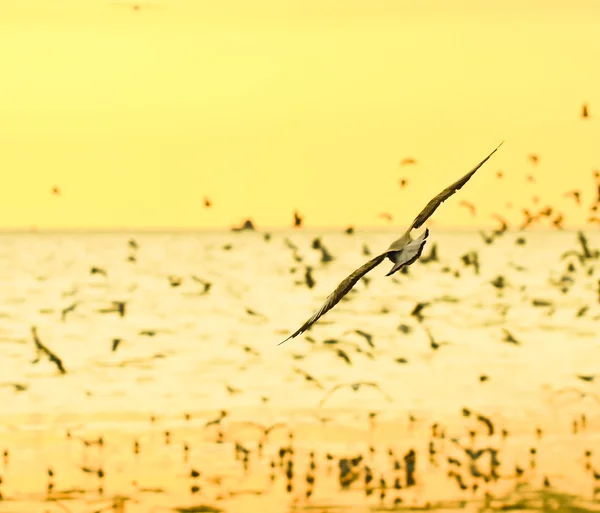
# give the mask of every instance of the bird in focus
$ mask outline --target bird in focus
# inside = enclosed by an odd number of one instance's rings
[[[499,144],[487,157],[461,178],[443,190],[427,203],[425,207],[417,216],[403,235],[391,244],[387,250],[371,259],[345,278],[327,298],[324,303],[302,326],[286,339],[282,341],[279,345],[301,334],[307,330],[321,317],[335,306],[353,287],[361,278],[387,258],[393,262],[393,267],[385,276],[389,276],[399,271],[404,267],[410,265],[418,259],[422,252],[429,233],[428,228],[414,240],[411,236],[411,230],[419,228],[426,222],[442,203],[450,197],[458,190],[463,187],[481,166],[496,152],[503,143]]]

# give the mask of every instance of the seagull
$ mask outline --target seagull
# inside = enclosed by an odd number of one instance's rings
[[[353,383],[339,384],[335,386],[327,392],[319,404],[319,408],[322,407],[329,397],[336,391],[342,388],[347,387],[351,387],[353,391],[358,391],[361,386],[370,387],[374,388],[380,391],[385,398],[388,402],[393,402],[392,398],[381,389],[377,383],[371,382],[357,382]]]
[[[462,188],[482,165],[496,152],[503,142],[483,160],[464,176],[446,188],[431,200],[413,221],[408,229],[400,238],[393,242],[387,250],[370,260],[345,278],[329,296],[319,310],[296,331],[278,345],[301,334],[307,330],[321,317],[335,306],[353,287],[361,278],[387,258],[395,264],[386,276],[389,276],[417,260],[421,254],[429,233],[427,228],[417,239],[412,239],[410,234],[412,230],[420,228],[446,199],[452,196],[456,191]]]

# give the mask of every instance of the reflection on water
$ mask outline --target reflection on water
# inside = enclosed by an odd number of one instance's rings
[[[387,268],[377,269],[305,335],[276,346],[310,316],[342,278],[394,238],[388,233],[340,233],[276,232],[268,239],[261,233],[243,233],[2,235],[0,258],[0,350],[2,354],[0,440],[1,511],[164,511],[201,504],[227,511],[314,509],[318,511],[362,511],[426,507],[449,509],[466,506],[496,508],[509,504],[524,509],[571,507],[570,492],[581,500],[593,500],[600,467],[594,453],[599,426],[595,376],[599,353],[600,287],[598,275],[600,236],[587,233],[587,246],[572,232],[508,233],[488,244],[478,233],[432,233],[422,259],[404,273],[386,279]]]

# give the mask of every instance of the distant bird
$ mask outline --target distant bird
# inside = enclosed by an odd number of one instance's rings
[[[139,246],[135,239],[130,239],[128,242],[129,247],[135,250],[139,249]]]
[[[498,170],[496,173],[496,175],[498,179],[502,179],[503,177],[503,172],[502,170]]]
[[[477,420],[482,423],[487,427],[488,431],[488,435],[491,436],[493,435],[495,430],[492,422],[489,418],[484,416],[485,415],[478,414],[477,416]]]
[[[196,282],[200,284],[204,287],[203,294],[207,294],[212,286],[212,283],[194,275],[191,275],[191,278]]]
[[[209,198],[205,196],[203,202],[204,207],[206,208],[210,208],[212,205],[212,203],[210,199]]]
[[[387,258],[395,264],[386,276],[389,276],[417,260],[421,254],[429,233],[428,228],[417,239],[412,239],[410,232],[422,226],[443,202],[464,186],[480,167],[495,153],[502,143],[468,173],[445,189],[432,199],[418,215],[411,224],[407,230],[400,238],[393,242],[387,250],[374,258],[356,270],[340,283],[333,293],[329,295],[322,307],[296,331],[280,344],[302,333],[308,329],[322,316],[335,306],[353,287],[364,275],[381,263]]]
[[[294,222],[293,226],[298,228],[302,226],[303,222],[303,216],[302,218],[298,212],[299,211],[294,211]]]
[[[182,284],[183,278],[178,276],[174,276],[170,275],[172,276],[168,276],[168,279],[171,287],[178,287]]]
[[[400,188],[405,188],[408,183],[408,180],[405,178],[401,178],[399,181]]]
[[[539,156],[536,154],[530,154],[528,157],[531,162],[535,165],[537,165],[539,161]]]
[[[504,336],[503,341],[506,342],[511,343],[515,345],[521,345],[521,342],[516,339],[507,329],[503,328]]]
[[[313,268],[311,266],[307,266],[306,268],[305,275],[305,282],[308,288],[310,289],[314,287],[316,283],[312,275]]]
[[[8,383],[0,383],[0,387],[11,387],[13,388],[15,392],[21,392],[26,391],[29,387],[30,386],[26,384],[16,383],[10,383],[6,382]]]
[[[581,380],[587,382],[593,382],[596,376],[594,375],[577,375],[576,377]]]
[[[61,196],[61,190],[56,186],[54,186],[51,191],[53,195],[57,196]]]
[[[415,317],[420,322],[424,321],[424,316],[422,315],[422,311],[432,303],[428,302],[418,302],[413,309],[410,314],[410,315]]]
[[[243,425],[253,426],[261,430],[263,434],[263,440],[267,440],[270,433],[274,430],[278,428],[283,428],[287,427],[287,424],[281,422],[273,424],[269,426],[264,426],[255,422],[249,421],[244,421]]]
[[[122,341],[122,339],[118,338],[114,338],[112,341],[112,352],[115,352]]]
[[[585,119],[589,118],[589,111],[587,103],[584,103],[582,106],[581,113],[581,117]]]
[[[383,218],[391,222],[393,219],[392,215],[386,212],[384,212],[379,214],[379,217]]]
[[[90,270],[90,274],[99,274],[104,276],[107,277],[107,271],[101,268],[93,266]]]
[[[322,389],[324,388],[322,384],[313,376],[305,371],[297,367],[293,367],[293,371],[300,375],[304,377],[307,382],[311,382],[315,384],[318,388]]]
[[[124,317],[126,312],[126,302],[122,301],[111,301],[112,307],[110,308],[100,309],[96,311],[99,313],[117,313],[121,316],[119,317]]]
[[[474,204],[473,206],[473,203],[463,200],[462,199],[459,203],[459,206],[461,206],[465,207],[469,210],[472,217],[475,217],[476,213],[476,208]]]
[[[450,343],[448,342],[439,342],[441,343],[436,342],[432,335],[430,331],[425,327],[425,330],[430,342],[430,346],[433,351],[438,350],[441,346],[446,345],[450,345]]]
[[[373,335],[359,329],[354,329],[356,330],[348,330],[345,334],[352,332],[353,332],[359,335],[365,339],[367,343],[371,348],[375,348],[375,346],[373,342]]]
[[[566,192],[563,197],[567,197],[572,196],[577,204],[580,205],[581,203],[581,191],[577,190],[573,190],[573,191]]]
[[[413,165],[416,164],[416,160],[414,158],[408,157],[406,158],[404,158],[400,163],[401,166]]]
[[[31,331],[35,346],[36,350],[37,356],[33,363],[37,363],[39,360],[42,353],[46,355],[51,363],[55,364],[61,374],[66,374],[67,372],[65,368],[61,359],[46,346],[39,339],[36,326],[32,326]]]
[[[553,226],[557,228],[562,230],[563,228],[564,217],[562,213],[558,213],[557,215],[552,221]]]
[[[392,402],[392,398],[383,391],[376,383],[372,382],[357,382],[353,383],[345,384],[340,384],[335,386],[326,393],[323,399],[319,402],[319,407],[322,407],[329,397],[336,391],[342,388],[350,386],[354,392],[358,391],[361,386],[370,387],[374,388],[380,391],[387,401]]]
[[[226,417],[228,416],[228,412],[225,410],[221,410],[219,415],[220,416],[216,418],[205,423],[204,428],[215,425],[220,425],[222,420]]]
[[[61,319],[63,323],[66,319],[67,314],[74,311],[78,305],[80,303],[77,301],[65,308],[61,310]]]
[[[112,2],[111,5],[118,7],[127,7],[131,9],[135,12],[141,11],[143,8],[144,10],[149,9],[160,7],[160,6],[156,4],[144,3],[136,3],[116,2]]]

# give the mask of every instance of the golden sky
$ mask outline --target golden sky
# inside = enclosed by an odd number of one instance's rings
[[[389,211],[399,229],[407,225],[430,197],[471,168],[504,139],[505,144],[460,193],[439,209],[431,222],[437,226],[489,225],[491,212],[499,212],[514,222],[521,221],[521,208],[541,208],[549,203],[564,211],[568,224],[584,222],[595,193],[592,171],[600,168],[600,3],[596,0],[469,1],[425,0],[163,0],[136,11],[126,4],[92,0],[3,0],[0,4],[0,167],[5,178],[0,191],[0,228],[187,228],[228,227],[250,216],[259,227],[290,226],[294,209],[304,214],[306,227],[391,227],[379,214]],[[583,208],[561,195],[574,188],[583,189]],[[458,204],[462,198],[479,206],[476,218]],[[588,103],[590,118],[581,119],[581,104]],[[401,167],[402,158],[416,158],[417,165]],[[537,167],[527,159],[530,153],[540,154]],[[213,201],[212,209],[202,208],[205,194]],[[410,182],[403,190],[397,184],[403,176]],[[55,185],[63,191],[60,197],[50,193]],[[525,179],[530,172],[537,178],[534,185]]]

